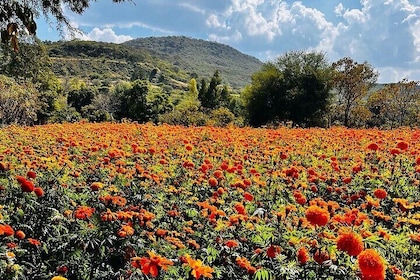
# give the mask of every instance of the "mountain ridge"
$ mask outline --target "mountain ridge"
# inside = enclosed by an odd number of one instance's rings
[[[228,45],[215,42],[181,36],[165,36],[161,37],[151,37],[137,38],[120,44],[77,40],[62,42],[51,42],[46,44],[49,56],[52,58],[53,70],[59,77],[80,76],[86,78],[90,76],[120,79],[131,79],[137,75],[141,78],[151,78],[158,82],[172,85],[170,81],[176,81],[175,85],[187,84],[191,78],[210,78],[216,70],[220,72],[223,82],[235,89],[239,89],[250,83],[252,74],[260,70],[263,63],[256,58],[243,53]],[[158,77],[150,77],[151,73],[158,73]]]

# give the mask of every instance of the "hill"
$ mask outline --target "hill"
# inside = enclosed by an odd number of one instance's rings
[[[220,71],[224,83],[231,85],[235,89],[241,88],[250,82],[251,75],[260,69],[262,64],[258,59],[242,53],[227,45],[179,36],[172,36],[168,37],[153,37],[136,39],[120,44],[86,41],[51,42],[46,44],[48,53],[51,58],[53,71],[60,77],[77,77],[92,81],[104,81],[108,84],[120,80],[129,80],[135,78],[148,79],[153,82],[168,85],[174,88],[185,87],[192,76],[199,79],[211,77],[216,70]]]
[[[148,50],[155,57],[167,61],[194,76],[203,77],[208,77],[212,75],[215,70],[219,70],[226,83],[230,84],[234,87],[242,87],[250,82],[250,78],[253,73],[259,70],[262,64],[259,60],[254,57],[244,54],[233,48],[224,44],[180,36],[170,36],[166,37],[152,37],[135,39],[122,44],[141,50]]]

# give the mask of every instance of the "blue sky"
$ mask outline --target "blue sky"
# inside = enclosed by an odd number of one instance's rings
[[[90,8],[82,15],[67,13],[73,25],[85,32],[76,36],[82,39],[120,43],[134,38],[154,36],[183,35],[227,44],[242,52],[256,57],[263,61],[271,61],[288,51],[299,50],[324,51],[331,62],[348,56],[360,63],[367,61],[379,72],[379,82],[383,83],[400,81],[405,78],[420,81],[420,0],[310,0],[296,1],[260,0],[135,0],[117,4],[109,0],[100,0],[92,3]],[[71,39],[65,31],[64,38],[57,32],[54,21],[48,24],[41,18],[38,22],[38,37],[42,40],[50,40]]]

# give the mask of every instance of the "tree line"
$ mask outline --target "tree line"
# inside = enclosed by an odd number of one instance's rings
[[[146,76],[140,77],[133,74],[131,80],[118,82],[112,85],[106,90],[77,78],[61,80],[51,71],[51,62],[41,41],[33,43],[23,43],[19,52],[14,51],[13,46],[2,44],[0,71],[0,124],[38,124],[50,122],[70,122],[85,119],[92,121],[103,121],[128,119],[136,121],[188,125],[215,125],[224,126],[228,124],[257,126],[268,125],[292,124],[303,127],[341,125],[349,127],[372,127],[391,128],[399,126],[418,126],[420,119],[419,105],[420,99],[420,91],[419,82],[404,80],[397,83],[377,85],[378,74],[368,62],[359,63],[348,57],[330,63],[323,52],[290,51],[273,61],[264,63],[260,70],[253,74],[251,83],[240,91],[233,91],[223,79],[217,70],[209,77],[192,77],[184,90],[168,88],[155,83]]]
[[[0,73],[0,124],[26,124],[75,121],[83,118],[96,121],[129,119],[144,122],[149,121],[188,125],[226,125],[230,123],[256,126],[289,123],[300,126],[319,126],[342,125],[349,127],[380,127],[415,126],[419,125],[419,82],[405,80],[377,87],[378,74],[368,62],[359,63],[348,57],[329,63],[325,53],[297,51],[289,52],[270,62],[264,63],[261,69],[252,76],[252,82],[240,92],[233,92],[216,70],[212,77],[191,77],[187,90],[174,90],[159,86],[151,81],[133,74],[131,81],[120,81],[104,91],[77,78],[60,81],[51,70],[51,63],[41,42],[35,37],[37,26],[34,18],[42,14],[47,18],[55,18],[59,31],[64,27],[74,31],[63,11],[63,6],[80,15],[88,8],[92,0],[28,1],[3,1],[0,5],[1,52]],[[31,35],[25,39],[19,38],[19,30]],[[117,3],[125,0],[111,0]]]

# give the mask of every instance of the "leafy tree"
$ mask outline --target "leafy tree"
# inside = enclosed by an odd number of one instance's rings
[[[147,81],[139,80],[134,81],[134,82],[126,84],[122,84],[117,90],[117,97],[120,101],[119,107],[116,113],[119,118],[127,118],[138,121],[144,122],[149,120],[150,116],[150,111],[151,109],[147,101],[147,97],[149,90],[149,84]]]
[[[16,52],[18,48],[17,38],[19,29],[26,29],[30,35],[36,34],[37,25],[34,19],[42,14],[48,19],[52,17],[56,20],[58,29],[62,31],[64,26],[71,31],[74,31],[69,19],[64,12],[64,8],[67,8],[73,12],[81,15],[89,6],[93,0],[35,0],[27,1],[19,0],[13,1],[7,0],[0,3],[0,15],[1,35],[2,43],[7,43],[10,41]],[[123,2],[126,0],[111,0],[114,2]]]
[[[381,126],[385,125],[391,127],[416,124],[418,112],[418,103],[420,100],[419,82],[411,81],[405,79],[397,83],[388,84],[371,95],[368,100],[368,106],[373,115],[371,122],[371,125]]]
[[[199,94],[197,87],[197,82],[195,78],[191,78],[191,79],[188,86],[189,90],[189,94],[194,97],[197,98],[198,98],[198,94]]]
[[[201,103],[202,107],[209,109],[214,109],[219,108],[223,106],[227,106],[229,103],[229,91],[226,85],[222,85],[222,80],[220,76],[220,71],[216,70],[211,79],[209,84],[202,78],[201,84],[200,91],[199,89],[198,97]]]
[[[269,122],[284,121],[292,121],[301,125],[322,125],[324,116],[328,107],[330,96],[332,74],[332,70],[323,53],[297,51],[288,53],[280,57],[274,62],[268,62],[264,64],[261,70],[253,75],[251,85],[245,89],[243,93],[250,123],[258,126]]]
[[[40,123],[45,123],[53,113],[54,107],[54,103],[58,96],[62,91],[61,83],[52,71],[51,68],[51,63],[44,45],[39,40],[35,39],[21,44],[21,52],[14,52],[7,44],[2,52],[0,52],[0,71],[5,75],[14,78],[15,81],[23,85],[30,83],[34,84],[35,88],[42,94],[39,97],[41,106],[38,112],[37,111],[38,117],[37,118]]]
[[[67,101],[69,106],[75,108],[77,112],[81,112],[83,107],[91,104],[94,98],[98,93],[96,88],[94,87],[81,87],[83,88],[71,90],[68,94]]]
[[[40,107],[40,103],[38,98],[39,92],[35,89],[31,83],[19,84],[9,77],[0,74],[0,124],[16,124],[29,125],[34,123],[37,118],[37,111]]]
[[[169,95],[167,93],[163,92],[161,88],[157,87],[151,89],[147,97],[147,102],[150,113],[150,114],[149,118],[156,123],[158,122],[159,118],[160,115],[170,111],[173,109],[173,106],[169,99]]]
[[[377,80],[378,74],[367,62],[361,64],[354,61],[350,58],[346,57],[339,60],[333,64],[334,72],[334,87],[337,91],[337,96],[338,98],[337,103],[338,111],[343,112],[343,123],[346,127],[350,125],[350,121],[352,109],[357,106],[360,101],[366,96],[368,92],[375,84]]]

